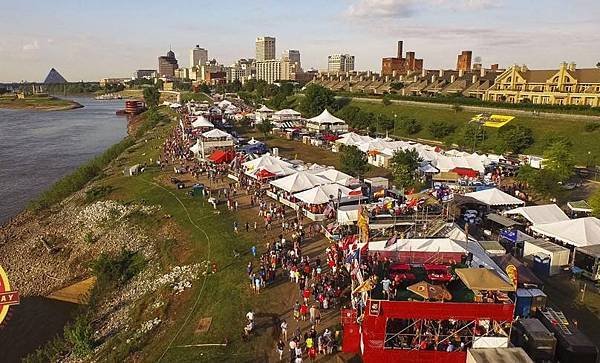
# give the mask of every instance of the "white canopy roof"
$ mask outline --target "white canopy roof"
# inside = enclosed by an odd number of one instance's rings
[[[214,129],[203,133],[202,136],[205,138],[226,138],[231,139],[232,137],[230,134],[219,129]]]
[[[354,178],[351,176],[335,169],[324,169],[314,174],[325,178],[331,182],[347,186],[351,184]]]
[[[600,219],[593,217],[582,218],[562,221],[552,223],[540,224],[532,226],[532,230],[545,236],[554,238],[563,242],[579,247],[592,245],[600,243]]]
[[[355,146],[360,144],[366,142],[373,140],[374,139],[369,136],[362,136],[353,132],[351,132],[340,135],[340,139],[339,139],[334,142],[350,146]]]
[[[292,164],[288,162],[282,160],[278,157],[275,157],[269,154],[266,154],[256,159],[248,161],[242,164],[249,171],[262,169],[269,166],[275,165],[283,168],[284,167],[291,168]],[[273,170],[267,169],[268,170],[272,172]]]
[[[304,191],[294,194],[296,198],[306,203],[311,204],[322,204],[327,203],[331,200],[330,197],[331,196],[333,200],[337,200],[339,191],[341,191],[342,196],[347,196],[351,189],[345,187],[338,184],[326,184],[324,185],[320,185]]]
[[[309,189],[315,186],[322,185],[328,183],[328,181],[321,177],[312,174],[308,172],[303,171],[282,178],[277,180],[271,181],[270,184],[278,188],[288,192],[293,193]]]
[[[260,112],[264,112],[268,113],[269,112],[273,112],[273,110],[269,109],[267,106],[263,105],[258,109],[255,111]]]
[[[274,113],[276,115],[301,115],[301,113],[296,111],[292,109],[283,109]]]
[[[351,225],[358,220],[358,216],[359,206],[357,205],[350,205],[346,206],[339,206],[337,210],[337,222],[341,225]]]
[[[519,214],[525,218],[534,225],[539,224],[544,224],[557,222],[569,220],[569,217],[555,204],[549,204],[545,205],[533,206],[520,207],[504,212],[504,214],[508,215],[512,215]]]
[[[456,242],[448,238],[426,238],[422,239],[399,239],[393,244],[387,247],[385,247],[387,240],[369,242],[369,251],[392,251],[415,252],[447,252],[466,253],[467,251]]]
[[[178,108],[182,107],[182,105],[178,103],[171,103],[170,106],[170,108]]]
[[[249,170],[246,174],[257,179],[256,174],[261,170],[265,170],[279,177],[281,177],[293,174],[297,172],[296,170],[290,167],[280,164],[273,164],[269,165],[265,165],[255,169]]]
[[[492,188],[475,192],[467,193],[466,192],[465,196],[471,197],[480,201],[481,202],[491,206],[512,205],[524,205],[525,202],[500,190],[496,188]]]
[[[227,100],[223,100],[218,103],[218,106],[223,109],[224,108],[226,108],[233,104],[229,101]]]
[[[214,127],[213,123],[212,123],[203,116],[199,116],[196,120],[192,122],[192,126],[193,128],[208,127],[214,128]]]
[[[315,123],[320,125],[325,124],[343,124],[347,123],[343,120],[334,116],[326,109],[321,113],[321,114],[315,117],[309,119],[308,122]]]
[[[255,139],[254,138],[253,136],[251,139],[251,140],[248,141],[248,144],[251,145],[257,144],[261,143],[261,142]]]
[[[199,154],[201,149],[201,146],[199,140],[194,144],[194,145],[190,147],[190,150],[195,154]]]

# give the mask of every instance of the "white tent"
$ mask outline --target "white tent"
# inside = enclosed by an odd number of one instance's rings
[[[554,238],[568,244],[578,247],[588,246],[600,243],[600,219],[593,217],[582,218],[562,221],[552,223],[540,224],[532,226],[532,230],[545,236]]]
[[[491,206],[514,205],[524,205],[525,202],[500,190],[496,188],[491,188],[475,192],[467,193],[466,192],[465,196],[471,197],[481,202]]]
[[[266,167],[274,165],[283,168],[291,168],[293,165],[290,163],[282,160],[278,157],[275,157],[269,154],[265,154],[265,155],[253,160],[248,161],[242,164],[246,169],[246,170],[250,171],[262,169]],[[266,169],[270,171],[272,170]]]
[[[223,100],[218,103],[219,108],[224,109],[232,105],[233,104],[229,101],[227,100]]]
[[[347,186],[351,184],[354,178],[351,176],[335,169],[325,169],[321,170],[315,174],[324,178],[331,182]]]
[[[504,214],[509,215],[514,215],[519,214],[525,218],[534,225],[539,224],[544,224],[557,222],[569,220],[569,217],[555,204],[549,204],[545,205],[533,206],[520,207],[504,212]]]
[[[199,116],[196,120],[192,122],[192,127],[194,128],[207,127],[214,128],[214,127],[213,123],[212,123],[204,117],[203,116]]]
[[[231,139],[232,137],[230,134],[219,129],[213,129],[202,134],[202,137],[210,139],[217,138],[224,138]]]
[[[392,251],[415,252],[450,253],[448,252],[464,253],[468,252],[456,242],[448,238],[426,238],[422,239],[398,239],[396,242],[386,248],[387,240],[369,242],[369,251]]]
[[[337,200],[340,190],[342,196],[347,196],[351,189],[345,187],[338,184],[326,184],[324,185],[319,185],[305,191],[294,194],[296,198],[306,203],[311,204],[322,204],[327,203],[331,200]]]
[[[283,116],[298,116],[302,115],[298,112],[292,109],[282,109],[282,110],[275,112],[274,115]]]
[[[200,153],[201,149],[200,139],[194,145],[190,147],[190,150],[196,155]]]
[[[182,105],[178,103],[171,103],[169,107],[174,109],[182,107]]]
[[[277,176],[277,177],[281,177],[293,174],[297,172],[295,169],[279,164],[271,164],[269,165],[265,165],[255,169],[247,171],[246,174],[256,179],[257,178],[256,174],[261,170],[265,170]]]
[[[351,225],[358,220],[359,205],[349,205],[347,206],[339,206],[337,210],[337,222],[341,225]]]
[[[255,139],[254,138],[253,136],[251,139],[251,140],[248,141],[248,144],[251,145],[257,144],[261,143],[261,142]]]
[[[339,139],[334,142],[341,144],[349,146],[355,146],[372,140],[374,139],[369,136],[362,136],[353,132],[351,132],[340,135],[340,139]]]
[[[292,174],[277,180],[271,181],[270,184],[278,188],[288,192],[293,193],[309,189],[315,186],[322,185],[329,182],[325,179],[307,172],[297,172],[299,173]]]
[[[273,112],[273,110],[269,109],[267,106],[263,105],[258,109],[255,111],[260,112],[265,112],[270,113],[268,112]]]
[[[345,124],[346,122],[340,118],[333,116],[326,108],[321,114],[315,117],[308,119],[307,122],[320,125],[332,125]]]

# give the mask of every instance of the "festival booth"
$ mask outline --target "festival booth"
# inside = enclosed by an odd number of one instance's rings
[[[338,184],[322,184],[301,192],[294,194],[295,199],[305,203],[302,207],[304,214],[310,219],[314,221],[322,221],[335,212],[334,211],[330,203],[338,201],[339,197],[348,195],[351,190],[348,188]]]
[[[326,108],[321,114],[315,117],[311,118],[307,120],[306,126],[309,131],[318,132],[325,131],[327,130],[333,132],[348,132],[348,126],[345,121],[332,115]]]
[[[231,150],[216,150],[211,153],[207,160],[213,163],[218,164],[228,163],[232,161],[233,160],[235,156],[235,152]]]
[[[532,231],[537,233],[554,239],[570,246],[571,248],[576,247],[582,247],[597,244],[600,240],[600,219],[593,217],[587,217],[544,224],[538,224],[531,227]]]
[[[275,122],[280,122],[297,121],[301,120],[301,113],[296,111],[292,109],[283,109],[272,114],[272,120]]]
[[[291,163],[282,160],[278,157],[273,156],[269,154],[266,154],[258,158],[246,162],[242,164],[245,175],[257,180],[262,181],[273,178],[281,177],[293,174],[297,172]]]
[[[581,200],[577,201],[567,202],[567,206],[569,209],[569,215],[573,218],[577,218],[591,216],[593,210],[589,204],[584,200]]]
[[[600,281],[600,244],[576,248],[573,261],[573,267],[574,273],[576,269],[580,270],[581,274],[586,277],[593,281]]]
[[[349,175],[332,168],[326,168],[328,169],[323,169],[316,172],[315,175],[322,177],[330,181],[330,182],[339,184],[344,186],[348,186],[352,185],[357,184],[358,180]]]
[[[228,133],[216,128],[215,129],[202,133],[198,141],[200,144],[199,155],[202,159],[206,159],[206,154],[211,151],[215,149],[228,149],[233,150],[234,144],[233,136]]]
[[[270,185],[276,189],[285,193],[280,193],[268,192],[267,195],[287,206],[296,210],[300,208],[296,202],[296,198],[291,194],[299,192],[321,185],[330,183],[325,179],[306,171],[301,171],[270,182]]]
[[[466,193],[465,196],[472,198],[490,207],[503,207],[517,205],[523,205],[526,203],[521,200],[496,188],[491,188],[474,192]]]
[[[191,124],[193,129],[207,129],[214,128],[214,124],[208,120],[203,116],[198,116]]]
[[[531,206],[520,207],[503,212],[504,215],[520,215],[533,225],[540,224],[551,223],[569,220],[569,217],[555,204],[549,204],[545,205]]]
[[[263,105],[255,111],[255,120],[258,124],[259,123],[270,118],[273,114],[274,111],[270,109],[267,106]]]
[[[459,263],[467,256],[467,251],[456,242],[448,238],[425,238],[421,239],[398,239],[389,244],[390,240],[376,241],[371,241],[368,246],[369,254],[374,256],[376,254],[382,258],[388,258],[400,263],[413,264],[435,263],[436,264],[454,264]]]

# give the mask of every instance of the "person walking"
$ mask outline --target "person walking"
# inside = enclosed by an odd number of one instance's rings
[[[280,327],[281,329],[281,335],[282,339],[287,341],[288,337],[288,325],[286,321],[284,319],[281,323]]]
[[[280,362],[281,361],[282,361],[284,349],[285,347],[285,343],[280,339],[277,344],[276,350],[279,355]]]
[[[257,253],[257,249],[255,245],[254,244],[251,248],[251,252],[254,258],[255,256],[256,258]]]

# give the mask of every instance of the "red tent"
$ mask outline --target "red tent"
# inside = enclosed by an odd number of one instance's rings
[[[208,160],[218,164],[230,162],[232,161],[234,157],[234,153],[232,151],[216,150],[209,156]]]
[[[335,135],[331,134],[327,134],[322,136],[325,141],[332,142],[333,142],[340,138],[339,137]]]
[[[458,167],[453,169],[450,171],[456,173],[460,176],[463,176],[470,177],[474,178],[478,176],[478,171],[468,168],[464,168]]]
[[[272,173],[269,171],[265,169],[261,169],[255,174],[258,179],[266,179],[271,178],[276,176],[276,174]]]

